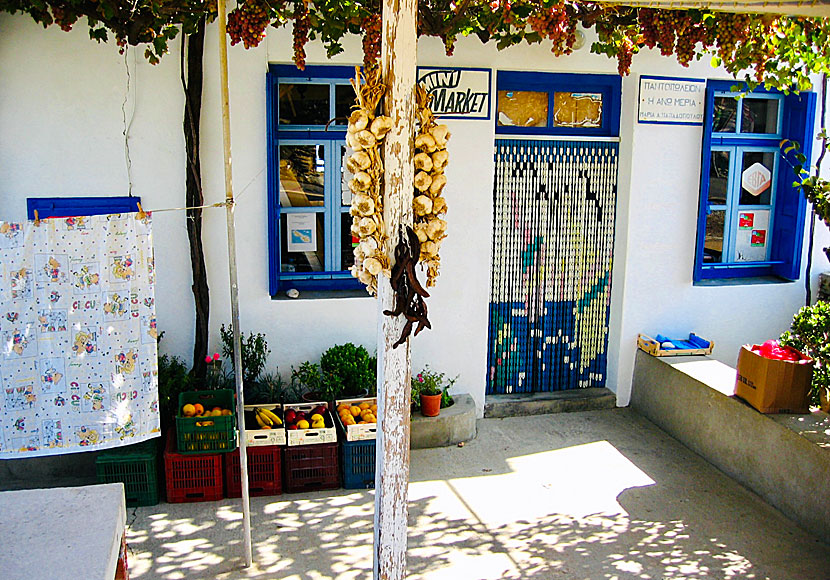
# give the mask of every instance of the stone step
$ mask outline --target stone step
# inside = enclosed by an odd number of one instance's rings
[[[551,392],[512,394],[488,395],[485,400],[484,411],[484,418],[494,418],[595,410],[616,408],[616,395],[607,388],[585,388]]]
[[[455,401],[452,406],[442,409],[437,417],[424,417],[419,413],[414,413],[411,418],[410,447],[416,449],[451,446],[456,444],[474,439],[476,435],[476,409],[474,399],[468,394],[453,395]]]

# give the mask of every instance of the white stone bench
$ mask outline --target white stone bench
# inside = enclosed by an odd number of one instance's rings
[[[704,356],[656,358],[637,350],[631,404],[633,408],[724,472],[756,493],[802,527],[830,542],[830,416],[821,412],[803,415],[764,415],[733,396],[736,370],[722,363]]]

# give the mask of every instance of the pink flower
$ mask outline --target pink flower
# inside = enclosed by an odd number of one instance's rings
[[[218,361],[220,358],[220,357],[219,353],[214,353],[213,358],[214,361]]]
[[[421,373],[420,372],[417,376],[417,380],[422,383],[424,382],[424,379]]]
[[[212,358],[209,354],[207,357],[206,355],[205,362],[207,363],[211,363],[213,359]]]

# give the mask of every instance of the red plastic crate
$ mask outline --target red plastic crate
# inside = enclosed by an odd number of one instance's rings
[[[223,498],[223,477],[222,454],[214,454],[183,455],[175,452],[176,436],[168,436],[164,454],[165,476],[167,499],[168,503],[174,503],[208,501],[215,501]]]
[[[281,446],[254,446],[247,448],[247,466],[249,491],[251,496],[263,496],[278,495],[282,493],[281,466]],[[225,484],[227,497],[241,497],[242,493],[239,449],[224,455],[225,469]]]
[[[283,467],[285,474],[285,491],[292,493],[297,492],[332,489],[340,488],[339,473],[339,456],[337,443],[327,443],[283,448]]]

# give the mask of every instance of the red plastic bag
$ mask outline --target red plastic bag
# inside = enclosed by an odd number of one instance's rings
[[[803,357],[799,351],[791,347],[779,344],[778,340],[768,340],[757,348],[752,350],[761,356],[769,359],[791,361],[800,361]]]

